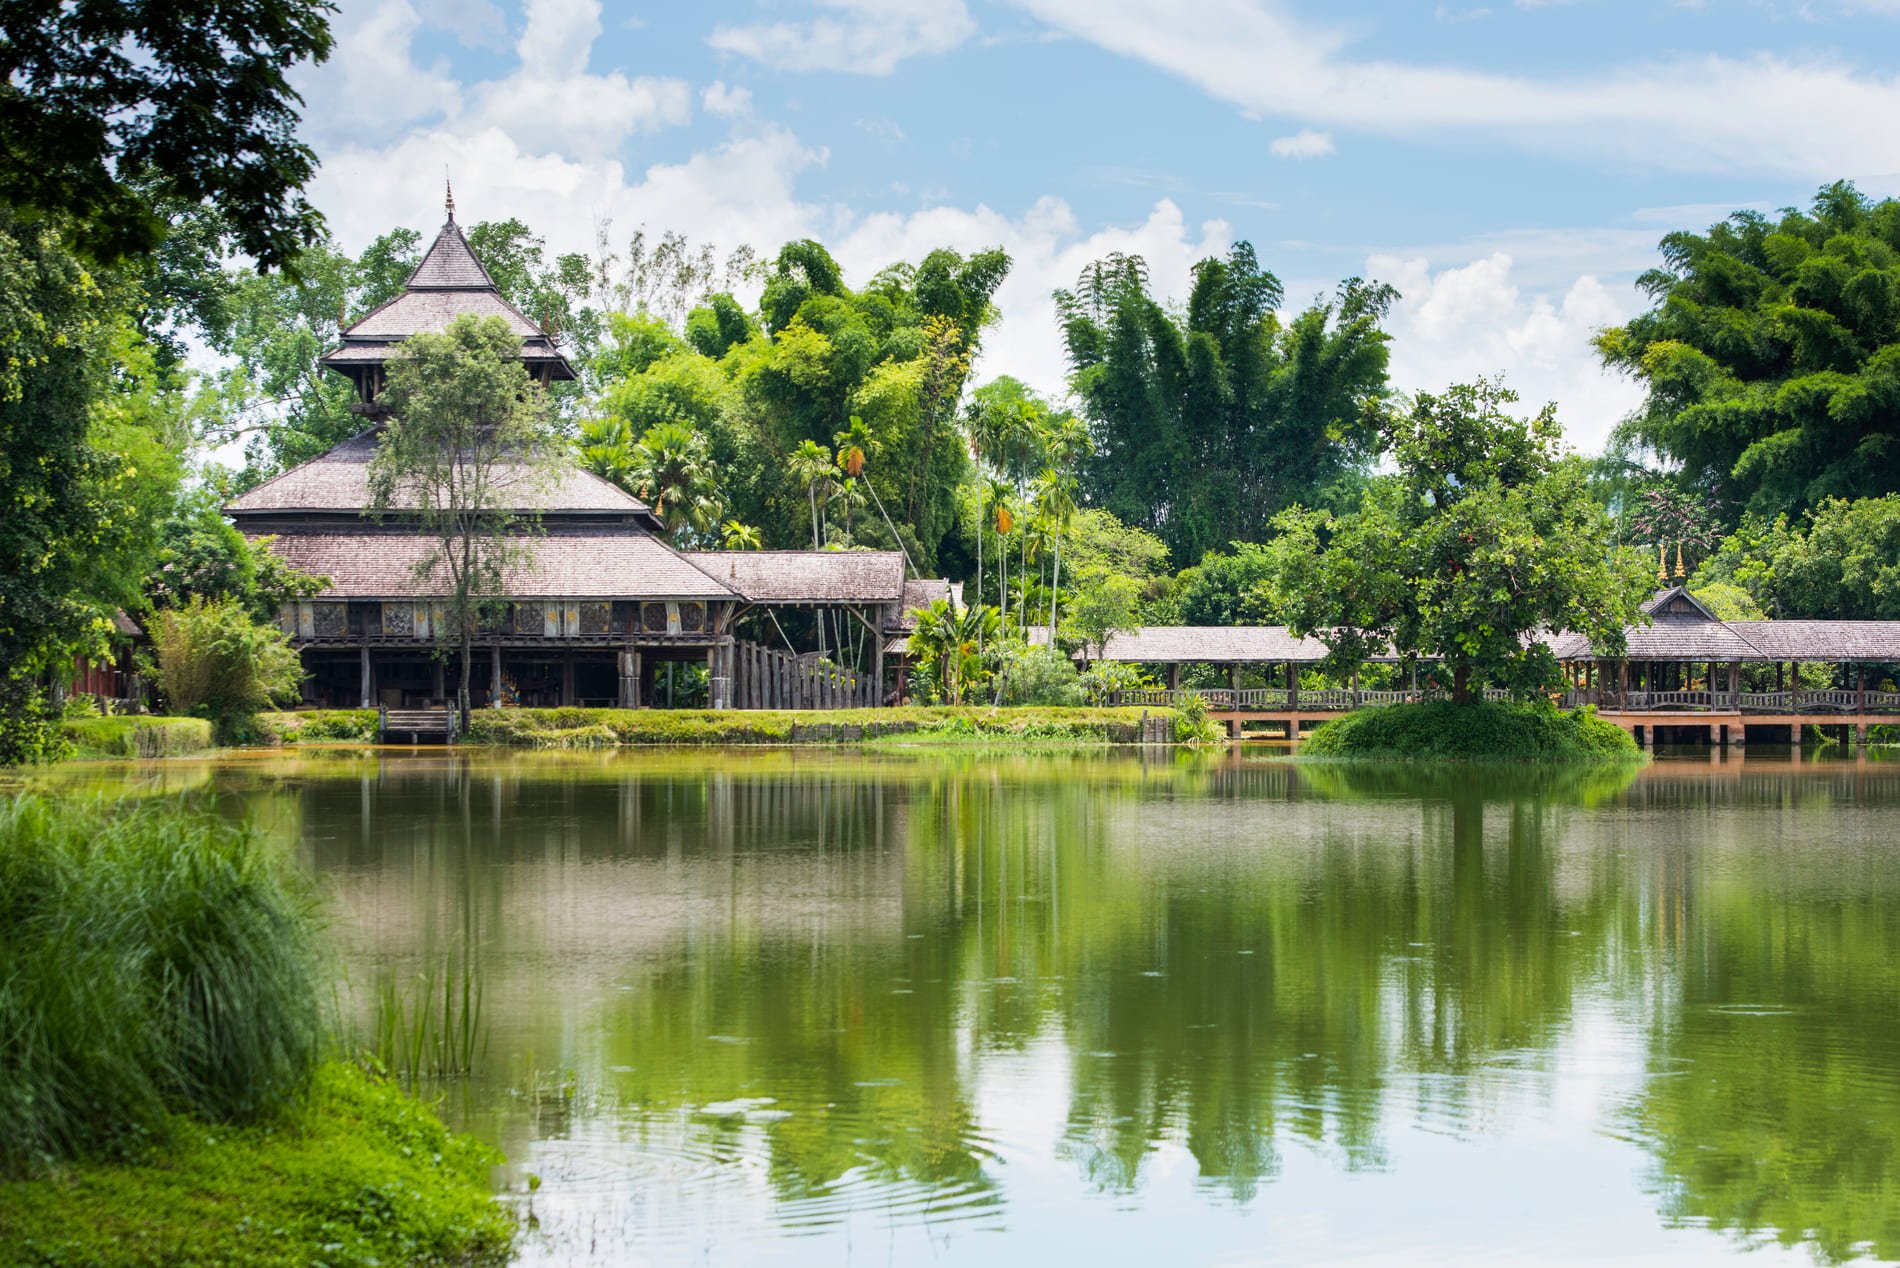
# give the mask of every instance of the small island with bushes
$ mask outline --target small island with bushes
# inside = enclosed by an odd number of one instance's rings
[[[1549,705],[1477,700],[1463,704],[1442,700],[1367,709],[1347,714],[1318,728],[1300,747],[1304,756],[1320,758],[1459,760],[1486,759],[1561,762],[1641,761],[1643,752],[1622,728],[1597,718],[1591,709],[1564,711]]]

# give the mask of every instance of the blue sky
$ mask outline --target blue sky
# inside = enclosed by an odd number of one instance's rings
[[[769,253],[790,236],[818,236],[856,277],[937,246],[1005,246],[1017,260],[977,374],[1015,373],[1060,393],[1064,368],[1047,294],[1110,249],[1143,253],[1160,288],[1181,295],[1193,260],[1246,238],[1301,304],[1352,275],[1379,277],[1404,293],[1392,320],[1394,381],[1407,389],[1500,372],[1532,403],[1555,400],[1574,444],[1589,451],[1638,397],[1634,387],[1597,370],[1588,336],[1643,306],[1632,285],[1669,229],[1700,228],[1734,208],[1804,204],[1822,182],[1845,177],[1882,196],[1900,186],[1900,0],[1703,0],[1699,3],[1521,0],[1477,4],[1138,0],[768,0],[762,3],[633,5],[574,0],[344,0],[333,60],[303,75],[307,136],[325,163],[313,193],[348,249],[399,223],[427,230],[440,221],[442,172],[452,172],[464,220],[522,217],[561,249],[589,249],[603,223],[616,243],[638,226]]]

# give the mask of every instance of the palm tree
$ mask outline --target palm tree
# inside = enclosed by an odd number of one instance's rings
[[[722,546],[728,550],[758,550],[762,548],[762,540],[758,528],[743,523],[736,519],[728,519],[722,526]]]
[[[807,439],[798,446],[787,459],[787,469],[794,482],[802,486],[807,493],[811,516],[813,550],[820,549],[822,545],[819,495],[822,486],[828,496],[831,488],[835,486],[833,478],[837,472],[837,466],[830,452],[815,441]]]
[[[1050,468],[1039,478],[1037,488],[1037,512],[1043,528],[1053,545],[1052,576],[1049,625],[1051,646],[1054,646],[1058,616],[1057,603],[1058,598],[1062,536],[1067,530],[1077,510],[1073,497],[1075,478]]]
[[[581,421],[578,447],[581,466],[630,492],[634,487],[638,462],[638,443],[626,419],[611,416]]]
[[[665,526],[668,537],[677,540],[683,530],[690,529],[694,533],[708,533],[717,522],[721,508],[715,494],[714,473],[708,455],[705,439],[681,422],[654,423],[642,437],[637,448],[635,478],[636,492],[648,501]]]
[[[958,611],[945,599],[940,599],[923,608],[915,609],[916,626],[910,638],[911,653],[920,665],[935,667],[939,687],[949,705],[961,705],[966,687],[981,673],[981,649],[986,639],[993,639],[1000,623],[997,609],[978,604]]]

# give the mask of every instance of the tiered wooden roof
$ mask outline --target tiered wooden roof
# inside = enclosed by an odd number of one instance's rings
[[[905,587],[905,563],[903,553],[880,551],[727,551],[723,552],[684,552],[682,557],[751,602],[776,605],[895,604],[901,601]]]
[[[1139,664],[1186,664],[1317,663],[1329,655],[1326,645],[1316,638],[1295,636],[1283,626],[1202,627],[1190,626],[1147,626],[1110,634],[1101,659]]]
[[[379,428],[370,428],[318,457],[278,475],[232,500],[225,509],[245,528],[248,521],[266,516],[363,517],[370,503],[369,465],[378,444]],[[659,523],[646,504],[604,479],[569,463],[544,473],[526,466],[498,464],[490,476],[499,491],[513,495],[510,510],[538,515],[546,522],[561,520],[622,520],[658,529]],[[415,502],[396,499],[395,514]]]
[[[516,543],[520,562],[505,570],[501,594],[514,600],[626,597],[645,599],[733,599],[735,592],[690,563],[658,539],[643,532],[597,531],[569,528],[523,537]],[[437,599],[454,593],[446,568],[440,563],[426,575],[418,575],[418,565],[435,554],[435,543],[409,530],[289,533],[274,540],[272,550],[295,568],[330,579],[325,599]]]
[[[473,252],[454,217],[452,202],[445,225],[398,295],[341,329],[339,345],[320,359],[323,366],[345,372],[386,362],[397,343],[417,333],[441,333],[457,315],[500,316],[522,340],[522,355],[532,372],[546,372],[550,379],[572,380],[575,373],[546,331],[507,300]]]

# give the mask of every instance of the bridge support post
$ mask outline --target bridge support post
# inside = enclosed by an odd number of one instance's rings
[[[1239,717],[1229,720],[1229,735],[1231,740],[1238,741],[1244,739],[1244,723]]]
[[[1743,721],[1728,725],[1724,727],[1727,742],[1731,748],[1745,748],[1747,742],[1746,737],[1747,726]]]
[[[1798,749],[1802,741],[1802,726],[1798,724],[1791,724],[1789,730],[1789,741],[1791,745]]]

